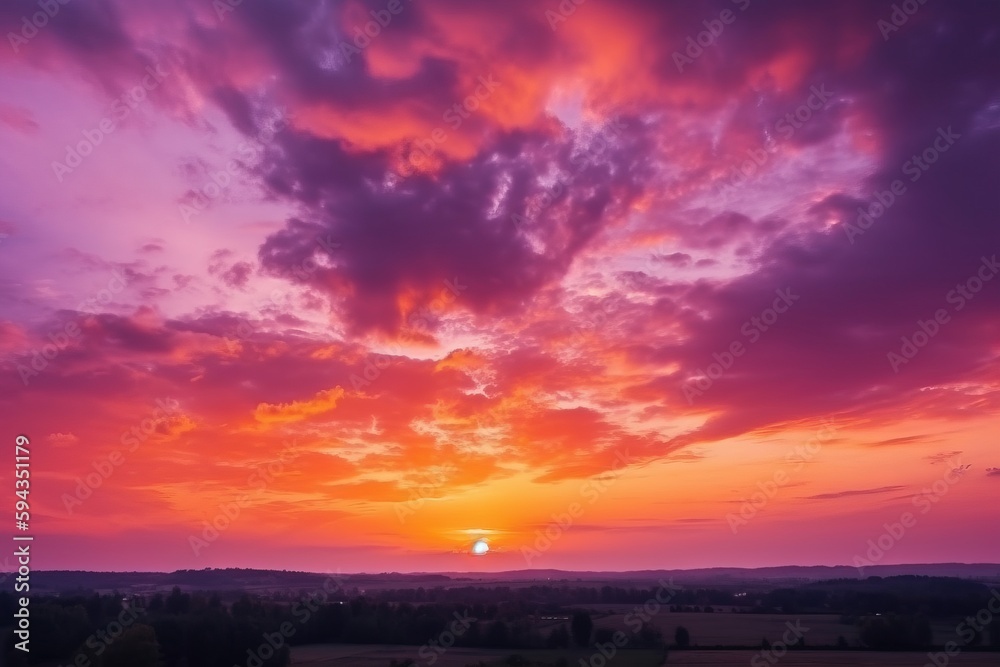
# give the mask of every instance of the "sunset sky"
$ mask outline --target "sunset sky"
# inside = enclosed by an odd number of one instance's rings
[[[533,568],[608,570],[851,563],[907,512],[914,518],[878,563],[996,561],[1000,488],[1000,6],[995,2],[764,2],[369,0],[15,1],[0,8],[0,413],[9,450],[18,433],[31,438],[33,566],[44,569],[155,570],[232,566],[323,571],[488,571]],[[6,495],[15,483],[10,455],[0,469]],[[471,555],[481,537],[491,551]]]

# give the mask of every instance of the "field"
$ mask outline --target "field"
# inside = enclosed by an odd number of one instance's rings
[[[885,653],[850,651],[839,652],[831,651],[801,651],[787,654],[774,664],[783,667],[921,667],[929,662],[927,653]],[[671,652],[667,665],[672,666],[739,667],[746,667],[757,653],[749,651],[689,651],[685,652]],[[1000,656],[995,653],[968,653],[955,655],[950,660],[948,667],[996,667],[1000,662]],[[771,664],[764,660],[763,665]]]
[[[336,645],[315,645],[294,648],[292,654],[292,667],[388,667],[391,660],[401,661],[410,658],[417,660],[416,666],[432,664],[419,660],[418,647],[365,645],[352,646]],[[928,662],[927,653],[883,653],[852,651],[799,651],[788,653],[776,663],[782,667],[920,667]],[[746,667],[758,652],[744,651],[693,650],[689,651],[671,651],[666,666]],[[452,648],[432,663],[437,667],[461,667],[482,663],[491,667],[506,665],[506,659],[512,651]],[[585,664],[595,654],[581,651],[521,651],[517,653],[535,664],[553,664],[560,658],[565,658],[568,667],[578,667],[583,659]],[[630,651],[625,650],[606,663],[610,667],[655,667],[661,664],[661,653],[657,651],[638,650]],[[998,667],[1000,656],[995,653],[962,653],[951,658],[948,667]],[[599,658],[590,664],[602,665]]]
[[[292,648],[292,667],[387,667],[393,659],[400,662],[408,658],[415,660],[417,666],[432,664],[436,667],[463,667],[480,663],[491,666],[507,665],[506,658],[515,653],[528,659],[531,663],[552,665],[561,658],[566,659],[568,667],[578,667],[580,660],[589,661],[594,651],[568,650],[543,650],[525,651],[461,648],[455,647],[436,657],[434,662],[420,659],[419,647],[370,645],[312,645]],[[616,667],[656,667],[662,663],[662,650],[633,650],[622,652],[606,664]]]
[[[881,653],[853,650],[846,651],[814,650],[810,647],[833,646],[841,636],[852,646],[860,646],[856,626],[841,624],[838,615],[806,615],[669,612],[661,610],[648,621],[659,628],[668,642],[672,642],[675,629],[680,625],[688,629],[693,646],[705,647],[728,646],[740,647],[759,646],[765,637],[774,645],[781,640],[789,623],[798,625],[804,632],[806,650],[792,650],[780,658],[781,667],[834,667],[843,666],[874,667],[921,667],[928,663],[927,653]],[[471,665],[503,666],[512,654],[522,655],[532,665],[554,665],[562,657],[568,667],[590,664],[596,667],[604,667],[603,657],[591,651],[571,650],[498,650],[454,647],[439,655],[413,646],[371,645],[316,645],[293,648],[292,667],[388,667],[392,661],[414,660],[417,665],[434,665],[438,667],[463,667]],[[709,650],[672,651],[666,665],[745,666],[759,653],[755,650]],[[588,605],[596,628],[626,630],[636,625],[625,621],[638,616],[633,606],[613,605]],[[662,651],[626,648],[606,663],[607,667],[656,667],[662,664]],[[997,667],[1000,663],[1000,654],[966,652],[950,658],[949,667]],[[955,621],[934,624],[934,640],[939,645],[955,638]],[[557,625],[568,625],[567,621],[539,621],[536,628],[544,637]]]
[[[841,624],[839,615],[748,614],[671,612],[661,610],[648,621],[660,629],[668,643],[672,641],[677,626],[684,626],[690,633],[692,644],[705,647],[724,646],[758,646],[765,637],[773,644],[786,630],[786,623],[794,623],[799,619],[803,628],[808,628],[805,637],[805,646],[835,646],[840,636],[844,637],[850,647],[860,647],[858,628],[854,625]],[[586,608],[594,610],[595,627],[605,627],[614,630],[627,630],[630,626],[625,622],[629,614],[633,614],[634,606],[618,605],[591,605]],[[934,643],[941,645],[956,638],[955,628],[961,619],[956,618],[952,621],[932,623]]]
[[[772,643],[778,641],[787,630],[786,623],[795,624],[798,619],[803,630],[808,630],[805,634],[805,645],[826,646],[836,645],[838,637],[843,636],[852,646],[857,644],[858,632],[856,626],[840,624],[838,615],[793,615],[669,612],[661,612],[650,618],[650,623],[660,629],[667,641],[672,643],[675,629],[681,625],[689,631],[693,645],[704,646],[759,646],[765,637]],[[620,608],[614,613],[602,616],[594,615],[595,627],[604,627],[614,630],[628,630],[626,619],[632,608]]]

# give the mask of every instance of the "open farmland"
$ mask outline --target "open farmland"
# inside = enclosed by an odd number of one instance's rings
[[[431,663],[419,660],[419,647],[409,646],[352,645],[315,645],[294,648],[292,655],[292,667],[388,667],[393,660],[401,662],[409,658],[416,660],[418,665]],[[915,652],[889,652],[804,650],[789,652],[780,659],[780,667],[920,667],[928,662],[927,654]],[[437,667],[462,667],[481,664],[493,667],[506,666],[508,657],[515,653],[522,656],[534,665],[554,665],[562,657],[568,667],[576,667],[596,655],[591,652],[575,650],[554,650],[522,651],[452,648],[432,663]],[[758,652],[754,651],[691,650],[670,652],[666,666],[741,667],[749,665]],[[606,663],[612,667],[655,667],[661,664],[662,653],[654,650],[624,650]],[[996,653],[977,653],[965,652],[951,658],[948,667],[996,667],[1000,662]],[[602,664],[599,657],[591,664]]]
[[[311,645],[293,648],[291,667],[388,667],[393,660],[401,662],[407,659],[414,659],[417,665],[427,665],[432,664],[436,667],[462,667],[481,663],[492,666],[506,665],[508,657],[514,654],[522,656],[533,665],[553,665],[562,658],[568,666],[577,667],[581,660],[588,661],[594,655],[594,651],[570,650],[519,650],[481,649],[454,647],[439,655],[435,654],[434,662],[420,659],[419,646],[366,645]],[[623,650],[606,664],[613,667],[656,667],[662,664],[662,650]]]
[[[804,638],[807,646],[835,646],[841,636],[853,647],[861,647],[857,625],[841,624],[839,614],[753,614],[678,612],[661,611],[649,617],[649,622],[660,630],[668,642],[672,641],[674,631],[679,625],[687,628],[690,633],[692,644],[705,647],[722,646],[758,646],[764,637],[774,644],[786,630],[786,623],[795,623],[798,619],[804,628],[809,628]],[[614,630],[627,630],[630,614],[635,615],[635,605],[601,605],[601,612],[594,615],[595,627],[602,627]],[[941,645],[955,639],[955,627],[962,620],[957,618],[952,621],[934,621],[932,625],[934,644]]]
[[[843,636],[850,645],[855,645],[859,634],[855,626],[840,623],[838,615],[804,615],[712,613],[668,612],[662,611],[650,618],[649,623],[658,628],[668,642],[672,641],[675,629],[679,626],[687,628],[690,633],[692,645],[701,646],[758,646],[765,637],[772,643],[779,640],[787,630],[786,624],[801,621],[801,627],[808,630],[805,636],[805,645],[828,646],[836,645],[839,636]],[[626,630],[628,626],[626,621],[633,612],[631,607],[605,616],[595,616],[595,627],[603,627],[615,630]]]
[[[929,661],[926,653],[903,652],[817,651],[800,651],[788,653],[775,663],[781,667],[921,667]],[[750,651],[695,651],[671,652],[667,664],[671,666],[733,667],[746,667],[758,653]],[[996,667],[1000,662],[1000,657],[995,653],[962,653],[949,659],[948,667]],[[762,664],[771,664],[764,660]]]

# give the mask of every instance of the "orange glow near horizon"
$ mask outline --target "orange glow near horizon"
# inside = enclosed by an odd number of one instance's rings
[[[903,512],[915,512],[917,524],[885,557],[885,563],[995,560],[997,453],[1000,280],[996,273],[997,80],[983,65],[998,49],[974,22],[930,3],[900,34],[881,39],[878,7],[852,2],[810,9],[721,2],[735,17],[697,57],[677,58],[721,10],[709,6],[590,0],[555,20],[537,3],[406,2],[363,48],[345,48],[372,18],[370,2],[304,10],[297,3],[245,4],[220,18],[206,9],[109,1],[116,10],[68,9],[21,49],[0,52],[0,142],[0,403],[9,433],[32,439],[33,514],[41,569],[154,570],[248,567],[325,571],[622,570],[850,563]],[[932,36],[954,62],[931,78],[905,65]],[[156,62],[169,73],[149,91],[140,83]],[[76,39],[74,30],[100,25],[102,40]],[[116,115],[114,129],[89,146],[102,122]],[[0,9],[0,24],[18,26],[21,17]],[[924,171],[912,165],[936,150]]]

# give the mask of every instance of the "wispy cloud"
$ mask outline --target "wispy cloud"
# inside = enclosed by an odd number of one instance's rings
[[[924,459],[930,461],[933,465],[950,462],[954,458],[964,453],[960,450],[953,450],[955,451],[941,452],[924,457]]]
[[[879,494],[899,491],[907,487],[898,485],[896,486],[887,486],[874,488],[827,493],[804,497],[805,500],[821,500],[836,499],[855,496]]]

